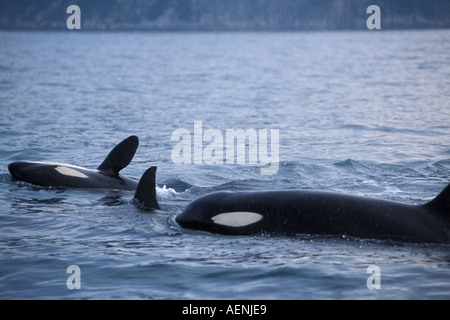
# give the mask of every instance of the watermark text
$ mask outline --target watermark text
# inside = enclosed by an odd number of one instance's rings
[[[369,30],[377,29],[381,29],[381,11],[379,6],[375,5],[371,5],[367,8],[366,12],[367,14],[371,14],[366,21],[366,25]]]
[[[77,289],[81,289],[81,270],[79,266],[75,265],[71,265],[66,269],[66,273],[71,274],[67,279],[66,284],[66,285],[69,290]]]
[[[171,136],[171,141],[179,141],[172,150],[171,155],[172,161],[177,164],[204,164],[208,165],[217,164],[262,165],[267,167],[261,167],[261,175],[273,175],[277,173],[279,168],[279,129],[271,129],[269,134],[269,129],[248,129],[244,131],[243,129],[226,129],[224,134],[219,129],[208,129],[203,132],[203,125],[202,121],[194,121],[193,136],[190,131],[184,128],[176,129]]]
[[[367,267],[366,273],[371,274],[368,278],[366,282],[367,288],[371,290],[376,289],[381,289],[381,270],[379,266],[375,265],[371,265]]]
[[[70,5],[69,7],[68,5],[66,12],[68,14],[72,14],[67,18],[66,22],[66,25],[69,30],[77,29],[81,29],[81,10],[79,6],[75,5]]]

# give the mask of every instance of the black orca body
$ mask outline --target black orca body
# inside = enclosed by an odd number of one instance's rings
[[[135,204],[139,207],[145,210],[149,211],[155,209],[160,209],[157,199],[156,194],[156,173],[157,167],[151,167],[146,170],[139,181],[138,185],[135,192],[134,199]]]
[[[156,194],[156,173],[157,167],[151,167],[146,170],[139,181],[139,183],[135,192],[134,201],[141,209],[147,210],[160,209],[157,199]]]
[[[100,188],[130,190],[136,190],[138,181],[120,175],[119,172],[130,163],[138,147],[139,141],[136,136],[130,136],[117,145],[108,155],[100,166],[96,170],[92,170],[67,164],[47,162],[16,162],[9,164],[8,168],[14,179],[41,186],[55,186],[73,188]]]
[[[181,227],[227,235],[241,235],[264,234],[284,235],[303,234],[336,235],[345,235],[354,237],[376,239],[387,239],[410,242],[450,243],[450,185],[434,199],[425,205],[411,205],[359,196],[355,196],[324,192],[302,191],[236,192],[238,193],[220,192],[207,195],[192,202],[181,214],[176,217],[176,221]]]

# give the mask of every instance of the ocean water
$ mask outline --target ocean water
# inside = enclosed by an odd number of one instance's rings
[[[254,236],[223,236],[181,229],[173,220],[193,198],[218,190],[317,189],[362,195],[420,205],[436,196],[450,181],[450,30],[352,32],[244,33],[190,33],[0,32],[0,299],[446,299],[450,298],[450,253],[448,245],[414,244],[364,239],[302,235],[286,237]],[[132,205],[132,191],[43,188],[12,180],[6,165],[19,160],[64,162],[95,169],[114,145],[130,135],[138,135],[140,146],[132,162],[121,173],[137,179],[150,166],[157,165],[158,199],[162,210],[146,212]],[[176,163],[171,154],[177,144],[171,137],[178,128],[194,134],[194,121],[201,121],[203,130],[214,129],[224,134],[227,129],[279,130],[279,167],[275,175],[260,175],[264,164],[198,163]],[[78,265],[80,289],[69,289],[67,267]],[[369,289],[370,265],[379,266],[380,289]]]

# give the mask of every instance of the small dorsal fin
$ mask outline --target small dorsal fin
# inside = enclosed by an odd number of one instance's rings
[[[444,214],[450,217],[450,183],[439,195],[429,202],[424,205],[424,206],[433,210]]]
[[[145,209],[160,209],[156,196],[156,184],[155,179],[157,167],[153,166],[146,170],[144,174],[142,175],[135,193],[134,200],[136,202],[138,202],[139,206]]]
[[[111,150],[109,154],[98,168],[98,170],[104,174],[113,176],[117,176],[121,170],[127,166],[130,163],[134,156],[139,144],[138,136],[130,136],[121,142]]]

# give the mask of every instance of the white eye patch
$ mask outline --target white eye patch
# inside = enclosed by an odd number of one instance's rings
[[[88,176],[74,169],[68,167],[58,166],[59,167],[55,167],[55,170],[62,174],[62,175],[75,177],[82,178],[88,178]]]
[[[230,212],[226,213],[222,213],[212,217],[212,221],[217,224],[232,227],[241,227],[249,225],[259,221],[264,217],[260,214],[251,212]]]

